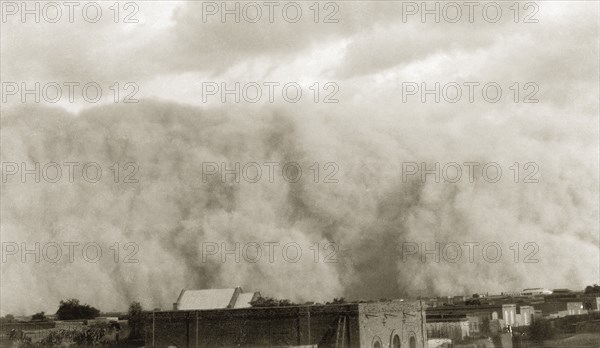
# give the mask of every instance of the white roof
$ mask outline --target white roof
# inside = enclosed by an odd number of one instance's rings
[[[250,303],[254,297],[255,293],[251,292],[251,293],[240,293],[235,304],[234,308],[247,308],[251,307]]]
[[[183,290],[177,302],[177,310],[196,310],[217,309],[228,308],[235,292],[235,288],[229,289],[213,289],[191,290]]]

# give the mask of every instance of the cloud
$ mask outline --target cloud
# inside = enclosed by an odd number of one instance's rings
[[[85,105],[70,111],[45,105],[8,105],[2,109],[2,162],[28,163],[97,162],[103,170],[102,181],[93,184],[81,179],[68,183],[63,165],[63,180],[21,183],[17,174],[2,184],[2,241],[19,243],[76,242],[97,242],[105,252],[100,263],[85,262],[78,253],[75,262],[23,262],[15,255],[2,265],[2,313],[52,312],[60,300],[71,296],[106,310],[122,310],[132,300],[141,300],[146,308],[169,308],[180,289],[236,286],[295,301],[392,297],[484,291],[495,292],[528,286],[581,288],[597,281],[598,233],[598,49],[586,41],[598,27],[596,5],[543,3],[539,24],[510,23],[442,24],[401,23],[401,15],[386,3],[340,3],[340,23],[330,25],[311,21],[226,25],[219,22],[203,23],[198,3],[142,2],[139,25],[88,24],[60,25],[10,23],[2,26],[2,73],[6,80],[111,81],[137,80],[140,84],[140,104]],[[207,78],[220,81],[300,81],[308,94],[298,103],[197,105],[199,84]],[[503,99],[496,103],[485,102],[478,89],[476,101],[421,103],[419,96],[402,102],[402,81],[437,82],[495,81],[503,87]],[[270,183],[263,165],[263,177],[258,183],[222,181],[217,175],[203,181],[203,163],[270,163],[298,162],[303,170],[302,180],[293,184],[278,176]],[[472,162],[500,164],[503,179],[492,184],[480,176],[470,183],[464,166],[461,180],[454,184],[414,175],[403,181],[403,161],[426,165]],[[232,262],[215,256],[203,261],[203,244],[225,242],[230,249],[236,244],[280,242],[276,262]],[[436,243],[479,243],[474,263],[464,253],[460,262],[421,260],[418,254],[403,261],[402,247],[409,243],[432,250]],[[308,88],[313,82],[337,81],[339,104],[314,103]],[[537,82],[539,103],[513,102],[513,83]],[[280,257],[283,244],[297,242],[304,252],[301,262],[287,262]],[[482,259],[482,247],[492,241],[502,246],[502,259],[495,263]],[[123,248],[126,242],[136,242],[138,263],[121,262],[133,250]],[[325,243],[335,243],[338,263],[321,262],[330,252]],[[132,174],[128,162],[136,163],[138,183],[123,183],[124,175]],[[537,170],[538,183],[523,183],[524,177]],[[118,242],[120,261],[115,263],[113,246]],[[334,171],[337,183],[321,182]],[[523,263],[527,255],[540,262]],[[115,184],[115,162],[120,170]],[[520,252],[515,262],[514,244]]]
[[[221,20],[221,8],[216,15],[207,15],[209,2],[164,1],[160,2],[141,2],[133,17],[139,23],[114,23],[115,12],[106,4],[102,5],[102,17],[97,23],[90,23],[80,16],[75,16],[74,23],[70,23],[66,15],[57,23],[27,21],[22,23],[19,15],[9,16],[7,23],[3,23],[2,35],[4,52],[2,67],[9,79],[18,80],[37,78],[83,81],[104,79],[109,81],[118,79],[143,80],[157,74],[170,74],[186,72],[203,72],[216,75],[246,61],[266,61],[272,66],[277,66],[305,52],[340,39],[360,30],[364,30],[375,24],[374,19],[381,21],[391,21],[395,18],[382,7],[367,3],[331,3],[333,7],[319,4],[319,21],[315,23],[315,8],[311,9],[310,4],[294,2],[295,6],[288,7],[280,4],[272,7],[260,5],[263,16],[255,23],[244,20],[242,15],[246,12],[240,2],[239,23],[235,23],[235,18],[229,14],[224,24]],[[301,14],[296,21],[293,14],[299,10]],[[272,24],[269,19],[269,11],[273,11]],[[123,17],[133,10],[121,11]],[[323,23],[327,20],[338,22],[334,23]],[[237,3],[230,3],[229,10]]]
[[[146,101],[137,105],[96,107],[76,115],[41,107],[14,109],[4,117],[2,157],[5,162],[36,162],[95,161],[105,169],[103,179],[95,184],[82,181],[53,183],[12,180],[2,186],[2,241],[33,242],[97,242],[106,253],[100,263],[85,262],[78,253],[74,263],[24,262],[13,256],[2,268],[4,283],[2,293],[3,311],[30,312],[42,308],[50,311],[63,297],[77,297],[107,310],[124,308],[129,301],[141,299],[145,306],[168,308],[179,288],[224,287],[238,285],[298,301],[325,300],[340,296],[355,298],[393,297],[449,291],[492,291],[534,282],[543,286],[582,286],[594,281],[595,267],[590,261],[597,255],[597,169],[590,157],[597,145],[597,131],[581,132],[580,128],[592,129],[593,119],[565,127],[558,114],[546,113],[546,137],[538,138],[518,121],[497,124],[494,137],[478,130],[488,122],[465,113],[451,121],[470,137],[458,141],[445,123],[432,124],[428,119],[368,117],[358,108],[344,108],[323,117],[306,109],[263,108],[250,114]],[[473,184],[464,179],[455,184],[402,180],[402,161],[426,161],[429,167],[441,160],[499,162],[505,171],[502,181],[494,185],[479,178]],[[291,184],[277,176],[273,182],[226,182],[214,177],[206,183],[202,179],[202,162],[248,163],[299,162],[304,170],[303,180]],[[426,243],[431,250],[436,242],[500,243],[505,253],[500,263],[491,264],[479,258],[474,262],[420,262],[418,257],[401,260],[402,243]],[[231,256],[224,262],[217,256],[202,260],[203,243],[224,243],[231,249],[236,243],[295,242],[303,248],[303,259],[299,263],[285,262],[278,253],[274,262],[235,262]],[[514,183],[508,166],[528,159],[539,164],[540,178],[537,184]],[[133,162],[139,164],[139,184],[114,184],[110,164]],[[508,247],[514,243],[537,242],[539,263],[515,263]],[[310,165],[332,161],[338,165],[337,184],[313,183]],[[137,242],[139,263],[115,263],[109,247],[116,243]],[[337,263],[314,262],[310,246],[330,242],[338,246]],[[19,301],[25,287],[36,301]],[[581,257],[568,256],[575,249]]]

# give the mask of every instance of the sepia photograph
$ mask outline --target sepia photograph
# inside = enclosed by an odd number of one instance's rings
[[[286,347],[309,348],[600,348],[600,0],[414,0],[0,0],[0,348],[68,347],[129,348]]]

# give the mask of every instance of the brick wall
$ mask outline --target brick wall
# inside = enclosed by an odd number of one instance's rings
[[[374,303],[258,308],[229,309],[194,311],[171,311],[150,313],[146,318],[146,347],[204,347],[227,346],[255,347],[317,345],[321,347],[334,346],[336,341],[343,341],[343,347],[371,347],[375,337],[379,337],[383,347],[389,347],[394,336],[399,335],[402,346],[410,348],[410,341],[412,336],[416,347],[423,348],[428,340],[424,331],[425,313],[419,301],[407,302],[390,301]]]
[[[200,311],[182,311],[156,312],[149,315],[146,321],[146,345],[158,347],[176,346],[180,348],[187,347],[242,346],[246,347],[287,346],[317,344],[325,345],[335,341],[340,316],[346,317],[344,335],[347,346],[358,346],[357,316],[358,312],[356,305],[332,305],[330,306],[311,306],[232,309]]]
[[[410,341],[414,340],[415,347],[422,348],[427,344],[427,339],[425,325],[425,312],[421,301],[387,301],[389,302],[366,303],[359,304],[360,347],[374,347],[375,341],[379,341],[382,347],[393,347],[392,342],[396,334],[400,339],[401,343],[401,347],[411,348]]]

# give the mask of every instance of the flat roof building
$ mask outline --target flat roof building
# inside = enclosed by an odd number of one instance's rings
[[[218,309],[165,311],[149,313],[146,319],[145,341],[147,347],[206,347],[225,346],[248,347],[297,347],[301,346],[362,347],[384,348],[382,347],[424,348],[427,343],[424,304],[420,301],[408,301],[394,300],[382,302],[349,303],[322,305],[298,305],[277,307],[227,308]]]

